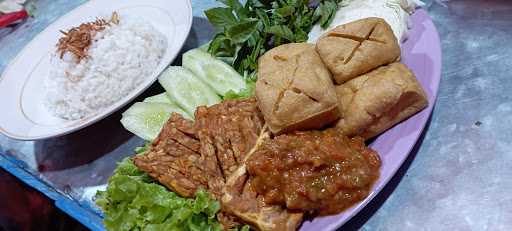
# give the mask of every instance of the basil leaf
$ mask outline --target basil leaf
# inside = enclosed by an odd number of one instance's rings
[[[238,24],[227,27],[226,32],[227,37],[229,37],[233,42],[238,43],[242,43],[249,39],[253,32],[255,32],[257,27],[258,21],[251,20],[253,21],[249,21],[238,23]]]
[[[338,8],[338,4],[337,1],[323,1],[318,7],[315,11],[315,16],[320,17],[319,22],[320,26],[325,29],[332,21]]]
[[[264,26],[264,28],[266,28],[270,27],[270,20],[268,16],[264,10],[262,9],[256,9],[255,11],[258,17],[262,22]]]
[[[286,7],[282,7],[275,10],[275,13],[280,15],[282,17],[286,17],[291,15],[295,12],[295,8],[292,6],[284,6]]]
[[[306,42],[308,39],[308,35],[305,31],[300,28],[296,28],[298,29],[295,32],[295,41],[293,42]]]
[[[236,66],[236,70],[240,73],[242,73],[246,70],[248,70],[250,66],[248,64],[249,55],[251,51],[251,48],[248,46],[243,46],[238,50],[236,58],[234,61],[234,66]]]
[[[223,34],[217,34],[214,38],[210,43],[208,50],[211,54],[213,54],[218,57],[226,57],[233,56],[233,50],[235,46],[234,46],[229,38],[228,38]]]
[[[276,25],[272,26],[265,31],[268,33],[273,34],[277,36],[285,39],[292,42],[295,41],[295,37],[293,32],[290,29],[290,28],[284,25]]]
[[[260,34],[258,30],[255,31],[255,32],[251,34],[251,35],[247,41],[246,45],[250,47],[255,47],[258,42],[262,40],[262,36]],[[261,25],[261,22],[258,22],[258,29]]]
[[[247,18],[249,14],[249,10],[242,5],[238,0],[219,0],[219,1],[233,10],[238,18],[239,19],[243,19]]]
[[[234,67],[236,66],[234,65],[236,61],[239,57],[240,51],[242,47],[243,46],[238,45],[234,50],[234,54],[231,59],[228,63],[229,64]]]
[[[233,9],[242,7],[241,3],[237,0],[216,0],[218,1],[229,7]]]
[[[247,0],[247,5],[251,6],[253,8],[261,8],[265,7],[265,4],[258,0]]]
[[[210,23],[214,26],[219,29],[221,29],[227,26],[233,25],[237,23],[237,19],[236,18],[233,14],[231,9],[229,8],[218,7],[207,10],[204,12]]]
[[[257,63],[257,59],[267,50],[282,44],[292,42],[307,42],[308,34],[313,26],[318,23],[323,27],[327,27],[332,21],[338,8],[338,4],[344,0],[316,0],[316,3],[310,3],[311,0],[217,0],[226,6],[237,21],[233,23],[233,19],[230,15],[226,21],[220,22],[217,18],[225,17],[215,15],[210,21],[218,27],[223,26],[222,31],[218,33],[223,36],[216,36],[214,40],[210,43],[208,51],[215,56],[229,63],[241,74],[250,78],[256,78]]]
[[[264,40],[262,39],[260,39],[252,50],[251,54],[249,55],[247,59],[251,61],[250,62],[251,66],[255,69],[257,68],[258,61],[258,57],[262,54],[264,53],[263,44]]]

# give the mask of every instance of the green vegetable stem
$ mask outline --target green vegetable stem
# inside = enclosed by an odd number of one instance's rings
[[[312,4],[307,0],[247,0],[244,5],[237,0],[217,0],[225,5],[225,7],[218,7],[207,10],[205,14],[212,25],[219,31],[212,40],[208,48],[208,52],[233,66],[241,75],[246,76],[255,81],[257,65],[258,58],[266,51],[281,44],[307,41],[309,32],[315,24],[319,23],[321,27],[326,28],[332,21],[339,5],[342,0],[322,0],[317,4]]]

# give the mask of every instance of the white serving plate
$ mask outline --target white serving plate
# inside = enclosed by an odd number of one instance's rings
[[[2,111],[0,118],[0,132],[11,138],[22,140],[38,140],[67,134],[92,124],[111,114],[131,101],[155,82],[158,76],[176,57],[183,45],[189,33],[192,23],[192,9],[190,0],[108,0],[91,0],[65,15],[49,26],[31,41],[6,68],[0,77],[0,107]],[[44,82],[49,72],[50,55],[55,49],[55,45],[61,36],[60,30],[67,30],[84,22],[92,21],[99,16],[109,15],[115,10],[121,15],[129,15],[140,18],[149,22],[167,38],[167,48],[160,63],[151,76],[127,96],[105,110],[101,111],[78,120],[66,120],[55,117],[43,105],[45,95]]]

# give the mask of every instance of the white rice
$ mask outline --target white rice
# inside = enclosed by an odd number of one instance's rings
[[[51,60],[51,69],[46,81],[46,106],[51,113],[60,118],[71,120],[80,119],[101,111],[115,103],[128,94],[148,78],[157,67],[164,53],[167,46],[165,37],[150,24],[144,21],[126,16],[120,18],[120,25],[113,25],[96,34],[95,39],[88,51],[89,58],[83,59],[77,65],[75,56],[67,52],[62,59],[55,53]]]

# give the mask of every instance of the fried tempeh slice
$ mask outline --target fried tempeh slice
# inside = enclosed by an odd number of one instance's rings
[[[223,175],[227,177],[238,167],[248,151],[253,147],[261,129],[263,124],[263,120],[259,114],[255,99],[242,101],[226,101],[220,104],[214,105],[208,108],[204,107],[198,108],[196,112],[196,127],[198,136],[201,143],[202,153],[211,156],[215,155]],[[211,157],[208,159],[212,161]]]
[[[208,180],[204,173],[204,168],[199,151],[200,147],[200,142],[196,139],[192,128],[193,122],[185,119],[179,114],[174,113],[165,125],[157,138],[152,144],[149,151],[143,155],[134,156],[134,164],[149,175],[170,189],[185,197],[192,197],[199,188],[207,188]]]
[[[134,158],[135,165],[170,189],[185,197],[193,197],[199,188],[203,188],[209,191],[215,198],[220,199],[226,179],[241,163],[250,149],[254,146],[264,123],[257,107],[255,98],[245,100],[228,100],[210,107],[199,107],[196,111],[196,122],[189,121],[177,114],[173,114],[147,153]],[[219,221],[227,228],[234,227],[238,223],[238,218],[222,212],[218,214]]]
[[[196,123],[185,119],[177,114],[173,114],[147,153],[134,158],[135,165],[170,189],[185,197],[192,197],[199,188],[207,189],[214,197],[221,201],[221,212],[217,217],[226,229],[236,226],[240,220],[260,230],[294,230],[300,225],[302,218],[302,213],[293,213],[279,206],[266,205],[261,198],[253,190],[244,164],[250,154],[256,150],[258,142],[268,137],[262,117],[257,107],[255,98],[246,100],[228,100],[210,107],[199,107],[196,111]]]
[[[164,185],[183,196],[189,197],[194,195],[195,191],[201,187],[210,190],[217,197],[219,196],[227,175],[231,174],[240,164],[248,150],[253,147],[263,124],[263,120],[258,111],[255,98],[246,100],[231,100],[209,107],[199,107],[196,112],[196,122],[185,119],[178,114],[173,114],[157,138],[152,144],[150,149],[146,154],[134,157],[134,161],[137,166]]]

